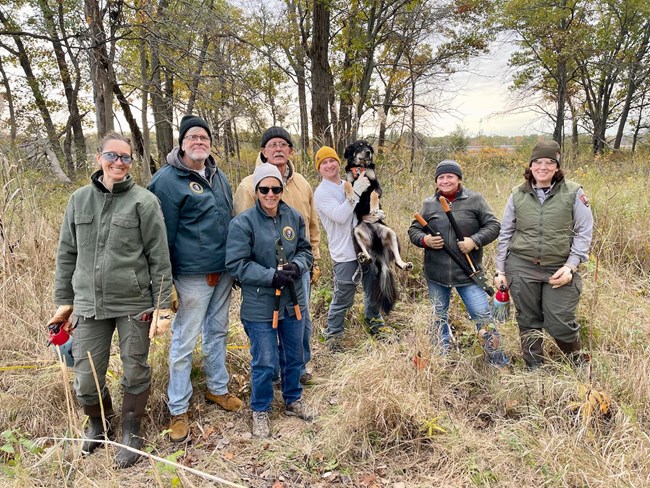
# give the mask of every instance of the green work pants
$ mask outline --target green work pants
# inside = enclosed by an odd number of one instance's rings
[[[511,295],[516,308],[516,318],[521,333],[544,329],[555,339],[568,343],[573,343],[578,339],[580,326],[576,320],[576,310],[582,289],[582,281],[579,273],[574,273],[572,281],[566,285],[554,289],[547,281],[561,266],[541,266],[511,253],[507,258],[505,272],[507,277]]]
[[[99,388],[103,395],[105,388],[106,373],[109,365],[110,353],[113,334],[117,328],[119,340],[119,347],[123,368],[123,375],[121,381],[125,393],[140,394],[149,388],[151,380],[151,374],[148,359],[150,340],[148,336],[150,320],[145,321],[137,320],[133,315],[108,319],[98,320],[93,318],[75,317],[73,322],[76,326],[73,335],[73,351],[75,375],[74,388],[79,402],[83,405],[93,405],[99,403],[99,395],[92,370],[94,366],[98,378]],[[92,358],[92,367],[88,355],[89,351]]]

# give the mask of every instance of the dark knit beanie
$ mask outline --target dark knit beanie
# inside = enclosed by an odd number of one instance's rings
[[[435,175],[435,181],[442,174],[450,173],[458,176],[462,181],[462,171],[461,167],[459,163],[453,160],[444,160],[437,164]]]
[[[210,129],[206,121],[200,117],[193,115],[186,115],[182,117],[179,128],[179,143],[181,146],[185,135],[190,128],[195,127],[200,127],[206,130],[211,141],[212,140],[211,133]]]
[[[269,140],[276,138],[282,138],[288,143],[290,147],[294,147],[291,138],[291,137],[288,131],[281,127],[274,126],[267,129],[264,133],[261,140],[261,148],[265,147]]]
[[[557,162],[559,168],[560,150],[560,145],[556,141],[552,140],[546,140],[537,143],[534,147],[531,154],[530,161],[532,164],[532,161],[542,158],[547,158],[552,159]]]

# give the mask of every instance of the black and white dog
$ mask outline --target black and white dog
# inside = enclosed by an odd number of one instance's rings
[[[398,299],[398,291],[392,265],[393,263],[403,270],[412,270],[412,263],[402,261],[399,250],[399,244],[396,232],[384,223],[385,213],[380,209],[379,200],[382,191],[375,172],[374,151],[371,145],[365,140],[358,140],[346,147],[344,154],[347,163],[345,167],[346,177],[345,192],[349,200],[355,200],[353,184],[361,176],[367,177],[371,185],[362,193],[354,211],[357,217],[358,222],[353,231],[354,242],[358,260],[362,264],[372,264],[376,269],[378,279],[372,293],[373,297],[385,313],[389,313]]]

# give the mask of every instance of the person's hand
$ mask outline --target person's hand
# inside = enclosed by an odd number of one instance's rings
[[[151,339],[155,336],[161,335],[165,333],[169,330],[171,324],[172,310],[170,309],[157,309],[153,311],[149,332],[149,338]]]
[[[355,181],[353,185],[353,189],[357,196],[361,196],[365,190],[366,191],[369,188],[370,184],[370,180],[365,176],[362,175]]]
[[[442,249],[444,246],[444,241],[442,237],[438,236],[426,235],[424,238],[424,242],[427,247],[434,249]]]
[[[458,241],[457,245],[462,253],[467,254],[473,250],[477,248],[477,246],[475,242],[472,238],[468,237],[465,237],[462,241]]]
[[[173,286],[172,284],[171,301],[171,311],[175,313],[178,311],[179,305],[179,300],[177,291],[174,284]]]
[[[315,262],[312,267],[311,274],[310,283],[311,285],[315,285],[318,281],[321,275],[321,271],[319,265]]]
[[[551,284],[553,288],[558,288],[564,286],[572,281],[573,277],[573,271],[571,267],[564,265],[555,272],[549,279],[549,284]]]
[[[46,324],[48,327],[53,324],[65,323],[69,318],[73,311],[73,305],[60,305],[51,319]]]
[[[292,273],[293,277],[295,278],[299,276],[300,272],[299,268],[297,264],[293,262],[288,262],[290,263],[285,264],[282,269],[286,272],[288,273]]]
[[[272,282],[272,287],[277,289],[281,289],[285,286],[294,282],[294,276],[293,272],[288,272],[283,269],[280,269],[275,272]]]
[[[368,223],[375,223],[386,218],[385,212],[381,209],[377,209],[377,210],[372,211],[367,215],[362,218],[363,222]]]
[[[500,289],[503,286],[507,287],[507,279],[505,273],[501,272],[497,272],[494,279],[494,284],[496,289]]]

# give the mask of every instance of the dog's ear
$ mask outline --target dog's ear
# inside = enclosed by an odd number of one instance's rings
[[[353,154],[354,148],[354,144],[349,144],[345,149],[344,153],[344,157],[345,159],[349,159]]]

